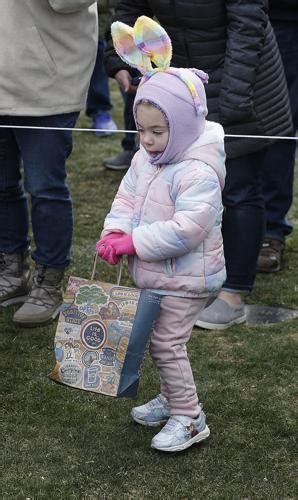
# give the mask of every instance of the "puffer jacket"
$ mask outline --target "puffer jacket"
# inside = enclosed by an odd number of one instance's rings
[[[85,100],[95,61],[98,37],[97,14],[96,0],[0,0],[0,115],[16,116],[45,116],[80,111],[85,105]]]
[[[139,288],[160,289],[186,297],[206,296],[210,292],[218,290],[225,279],[225,271],[221,229],[222,208],[221,191],[224,185],[225,171],[225,156],[223,142],[223,129],[218,123],[206,122],[205,132],[185,152],[180,163],[157,166],[150,163],[148,155],[142,147],[135,155],[131,166],[121,183],[110,212],[105,219],[103,235],[113,231],[121,231],[131,234],[137,254],[130,260],[129,266],[134,282]]]
[[[226,134],[257,135],[290,135],[292,129],[290,108],[283,68],[273,31],[267,15],[267,0],[256,0],[252,2],[241,0],[118,0],[114,20],[119,20],[132,26],[140,15],[155,16],[168,33],[172,41],[173,51],[172,66],[181,67],[195,67],[203,70],[209,74],[209,83],[206,87],[208,110],[208,119],[222,123]],[[227,158],[233,158],[262,149],[268,144],[268,140],[239,138],[225,140]],[[119,69],[130,69],[117,55],[110,40],[105,59],[107,73],[113,77]]]

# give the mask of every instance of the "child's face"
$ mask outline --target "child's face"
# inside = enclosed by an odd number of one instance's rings
[[[149,104],[141,103],[137,106],[136,115],[137,127],[140,137],[140,142],[147,152],[147,153],[153,157],[164,151],[167,145],[169,136],[169,131],[167,123],[163,114],[159,109]]]

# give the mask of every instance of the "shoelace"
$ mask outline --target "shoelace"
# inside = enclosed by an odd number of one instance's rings
[[[164,406],[163,402],[160,397],[161,396],[158,396],[152,400],[148,403],[150,408],[155,408],[158,404],[158,406],[160,405]]]
[[[162,432],[170,433],[174,430],[180,425],[184,425],[182,423],[178,421],[173,417],[171,417],[167,422],[164,427],[163,426]]]

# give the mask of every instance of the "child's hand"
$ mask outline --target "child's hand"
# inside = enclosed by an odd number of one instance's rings
[[[100,255],[98,251],[100,246],[103,245],[101,244],[108,245],[112,240],[117,239],[118,239],[123,235],[125,235],[125,233],[119,232],[112,232],[110,233],[109,233],[99,240],[97,241],[96,246],[96,250],[98,254],[99,255]]]
[[[116,255],[116,256],[127,255],[133,255],[136,253],[132,238],[133,237],[129,234],[124,233],[118,238],[116,238],[109,242],[110,246],[114,248]]]
[[[115,250],[111,245],[103,243],[99,244],[100,242],[99,240],[96,245],[96,249],[98,254],[101,258],[107,262],[112,265],[115,265],[119,263],[121,257],[116,255],[116,251]]]

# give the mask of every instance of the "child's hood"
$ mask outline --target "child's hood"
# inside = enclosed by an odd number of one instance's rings
[[[193,159],[196,159],[204,162],[213,168],[218,177],[221,188],[222,190],[224,186],[226,170],[225,167],[225,158],[226,158],[224,146],[224,130],[220,124],[206,120],[205,130],[198,139],[193,142],[183,153],[182,161]]]

